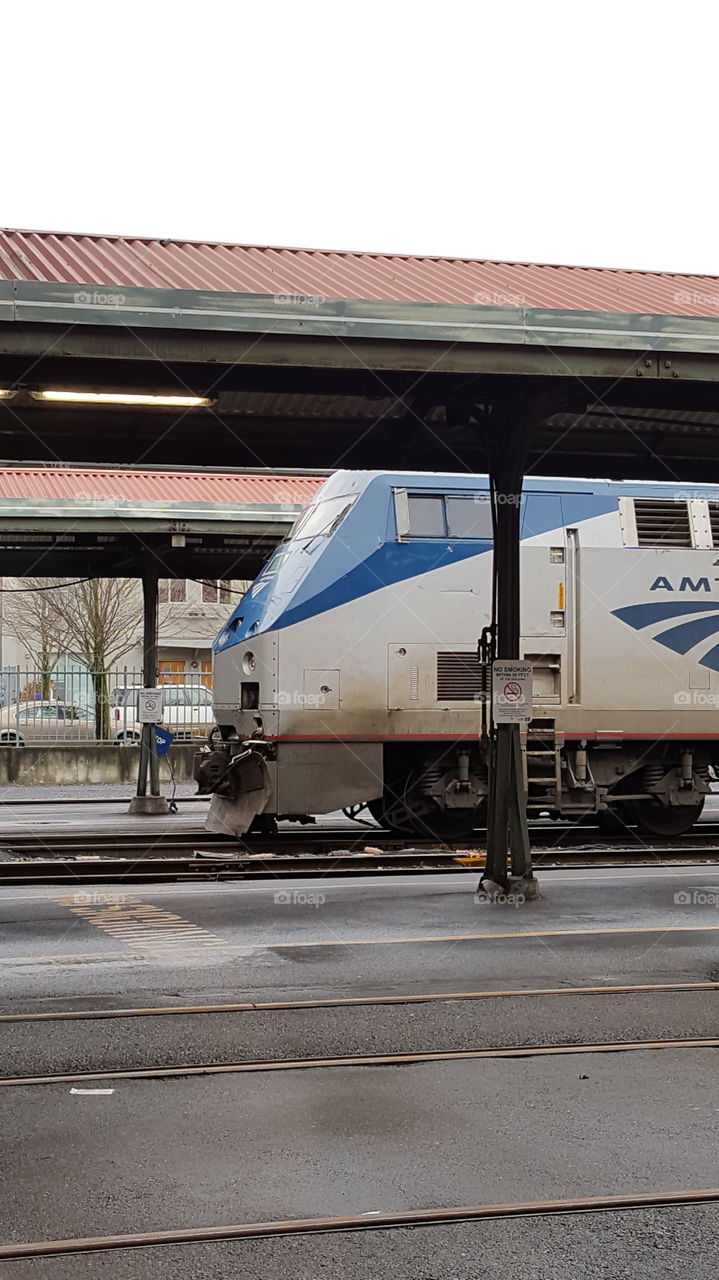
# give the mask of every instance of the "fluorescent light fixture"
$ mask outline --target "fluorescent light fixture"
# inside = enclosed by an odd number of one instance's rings
[[[16,391],[12,389],[0,389],[0,399],[12,399],[16,395]]]
[[[185,408],[208,407],[214,403],[213,398],[188,395],[159,395],[116,392],[89,392],[66,390],[32,391],[33,398],[44,401],[53,402],[86,404]]]

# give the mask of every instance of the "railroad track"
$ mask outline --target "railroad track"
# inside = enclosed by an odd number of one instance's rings
[[[37,848],[41,852],[51,840],[53,844],[74,844],[86,846],[99,842],[142,846],[150,844],[160,847],[200,840],[205,845],[226,846],[229,850],[261,851],[287,845],[302,851],[335,844],[338,848],[361,844],[407,847],[410,841],[418,847],[466,848],[484,845],[487,829],[479,827],[468,836],[450,841],[392,835],[384,828],[341,823],[335,825],[323,824],[281,825],[276,833],[269,835],[252,834],[236,837],[195,827],[176,830],[166,827],[154,830],[108,830],[107,826],[52,829],[45,820],[38,830],[23,819],[25,825],[20,829],[0,830],[0,848]],[[533,848],[541,848],[547,845],[599,844],[603,847],[630,843],[638,848],[659,847],[678,843],[709,846],[719,843],[719,823],[704,823],[684,835],[664,838],[643,836],[629,828],[612,835],[602,834],[597,826],[587,823],[543,823],[530,823],[529,830]]]
[[[371,856],[336,852],[320,855],[277,854],[239,855],[229,858],[202,852],[201,856],[177,855],[152,858],[126,851],[123,856],[34,858],[27,860],[13,859],[0,862],[0,887],[39,884],[136,884],[166,882],[208,882],[274,880],[285,877],[303,881],[329,875],[333,879],[395,875],[461,874],[471,870],[482,871],[485,856],[454,851],[413,850],[379,852]],[[717,854],[710,850],[701,858],[695,849],[676,848],[638,854],[634,847],[621,850],[591,851],[578,849],[552,852],[551,859],[534,857],[535,870],[556,871],[568,868],[583,869],[684,865],[699,866],[717,866]]]
[[[657,1040],[629,1041],[625,1040],[597,1043],[503,1047],[392,1053],[357,1054],[327,1057],[277,1058],[226,1063],[208,1063],[60,1073],[20,1077],[0,1077],[0,1089],[7,1088],[108,1081],[184,1078],[199,1076],[314,1070],[331,1068],[399,1066],[448,1062],[584,1055],[594,1055],[672,1050],[719,1049],[719,1038],[668,1038]]]
[[[0,1261],[166,1246],[293,1236],[426,1226],[498,1219],[535,1217],[699,1205],[719,1202],[719,1186],[692,1188],[624,1194],[436,1207],[257,1222],[244,1222],[215,1226],[13,1243],[0,1247]],[[420,1063],[574,1055],[628,1053],[719,1048],[719,1039],[674,1039],[469,1050],[430,1053],[357,1055],[319,1059],[308,1058],[154,1068],[66,1073],[41,1076],[0,1079],[0,1088],[77,1084],[255,1072],[414,1065]]]
[[[431,1204],[425,1207],[253,1222],[245,1221],[209,1226],[191,1225],[174,1229],[54,1239],[34,1239],[0,1246],[0,1261],[110,1252],[126,1249],[138,1249],[333,1233],[424,1227],[507,1219],[524,1219],[592,1213],[628,1213],[639,1210],[697,1206],[719,1203],[719,1185],[638,1191],[632,1194],[610,1194],[478,1204]],[[1,1079],[0,1091],[31,1087],[77,1085],[241,1073],[381,1067],[400,1068],[419,1064],[468,1060],[607,1055],[718,1049],[719,1038],[682,1037],[670,1039],[616,1040],[595,1043],[529,1044],[518,1047],[496,1047],[438,1052],[356,1054],[321,1058],[271,1059],[220,1064],[186,1063],[165,1067],[80,1071]],[[433,1001],[482,1000],[522,996],[612,995],[668,991],[719,990],[719,982],[687,982],[610,986],[549,988],[355,997],[228,1005],[57,1011],[2,1015],[0,1022],[23,1022],[117,1018],[258,1011],[367,1005],[414,1004]]]
[[[388,996],[331,997],[314,999],[214,1004],[147,1006],[107,1009],[58,1010],[0,1014],[0,1024],[13,1023],[99,1021],[113,1019],[267,1012],[428,1004],[464,1001],[483,1001],[532,997],[601,996],[702,991],[719,991],[719,980],[694,982],[596,985],[572,987],[490,989],[481,991],[438,993],[406,993]]]
[[[682,1190],[497,1204],[445,1207],[354,1215],[262,1222],[49,1241],[43,1240],[0,1247],[0,1260],[49,1257],[81,1253],[90,1254],[124,1249],[253,1239],[440,1225],[496,1219],[515,1219],[594,1212],[627,1211],[651,1208],[697,1205],[719,1202],[719,1186],[693,1190]]]

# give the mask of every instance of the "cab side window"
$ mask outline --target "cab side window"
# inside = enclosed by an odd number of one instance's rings
[[[444,501],[442,497],[429,495],[410,495],[408,496],[409,514],[409,537],[444,537],[446,533],[444,514]]]
[[[398,533],[400,537],[414,538],[491,540],[493,535],[491,503],[487,491],[464,495],[415,493],[404,491],[395,491],[395,501]]]

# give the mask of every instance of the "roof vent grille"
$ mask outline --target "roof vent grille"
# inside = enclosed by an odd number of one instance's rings
[[[713,502],[708,502],[710,523],[712,538],[712,543],[715,548],[719,548],[719,502]]]
[[[668,499],[637,499],[634,503],[638,543],[639,547],[662,546],[684,548],[692,548],[692,536],[687,502]]]
[[[470,652],[445,651],[437,653],[437,700],[471,701],[479,698],[482,690],[482,669],[476,653]]]

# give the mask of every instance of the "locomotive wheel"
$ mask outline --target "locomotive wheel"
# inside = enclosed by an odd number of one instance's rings
[[[621,815],[621,811],[609,810],[604,810],[597,813],[597,824],[601,835],[608,837],[616,837],[626,832],[626,824]]]
[[[671,837],[682,835],[689,831],[701,815],[704,805],[704,799],[699,804],[688,806],[667,806],[653,802],[639,802],[631,806],[630,813],[631,819],[636,825],[639,831],[647,835]]]
[[[368,802],[368,807],[372,816],[380,825],[388,827],[392,835],[404,838],[417,838],[451,842],[468,837],[476,827],[484,822],[485,804],[475,808],[444,810],[435,805],[428,805],[424,797],[413,796],[413,788],[409,785],[402,800],[388,796]],[[418,802],[416,808],[411,805],[413,797]]]
[[[485,807],[481,805],[476,808],[449,810],[437,809],[435,813],[416,816],[414,834],[424,839],[433,839],[452,842],[469,837],[476,827],[484,822]]]
[[[387,827],[392,835],[407,837],[412,834],[409,817],[407,813],[407,825],[400,825],[395,815],[398,807],[395,803],[390,806],[385,796],[368,802],[367,806],[371,815],[380,826]]]

